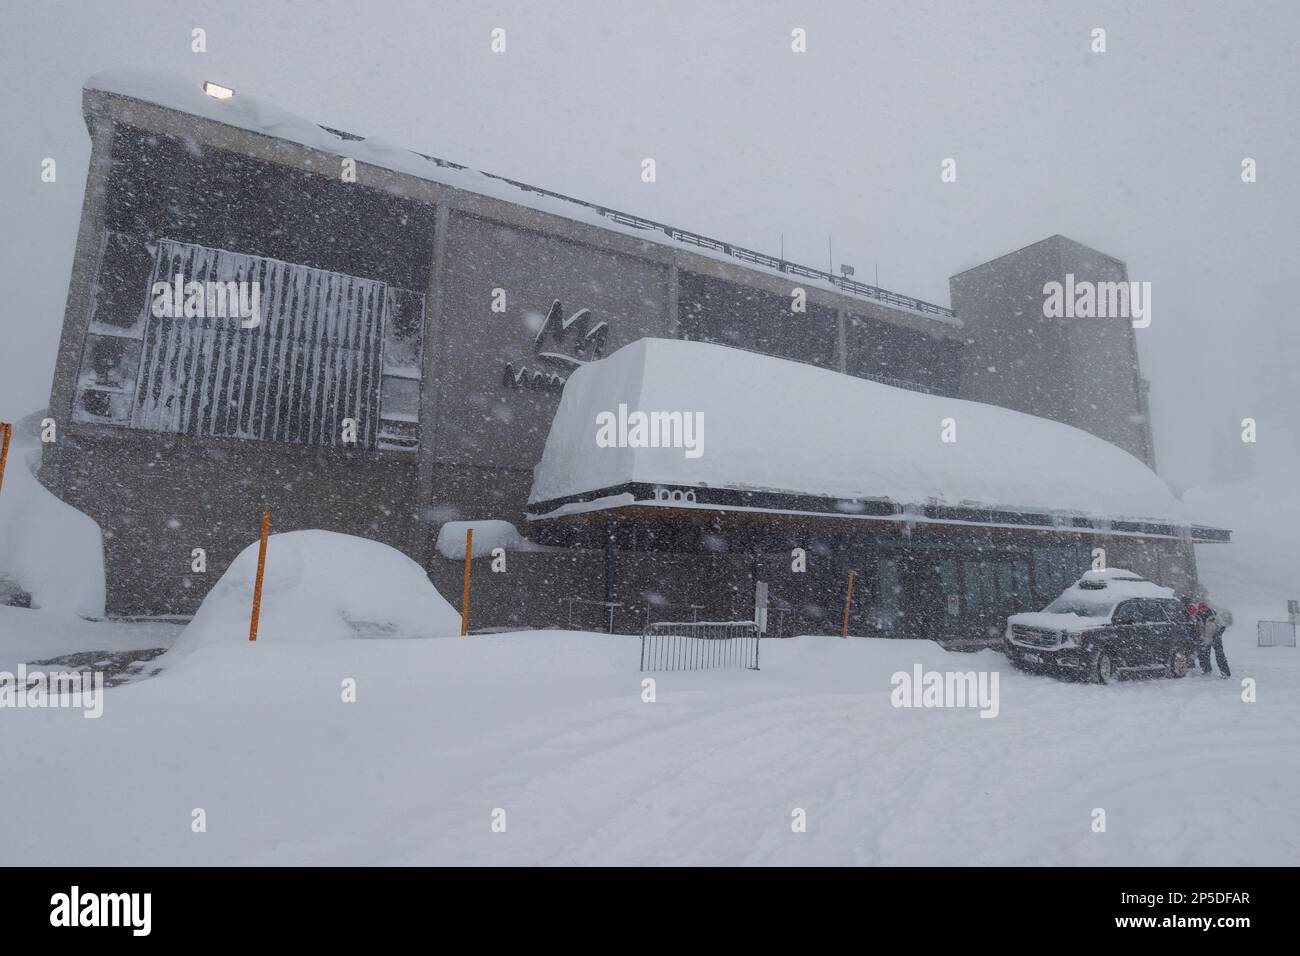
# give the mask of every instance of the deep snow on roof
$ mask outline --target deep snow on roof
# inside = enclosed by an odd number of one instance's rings
[[[904,507],[930,504],[1077,515],[1114,520],[1147,520],[1187,526],[1186,512],[1161,479],[1141,461],[1110,443],[1074,427],[988,404],[914,392],[799,363],[717,345],[677,340],[642,339],[574,372],[568,380],[535,475],[530,503],[543,503],[618,487],[630,482],[771,492],[852,500],[885,499]],[[703,413],[702,455],[689,458],[681,448],[596,447],[596,416],[603,412],[616,413],[622,404],[629,410]],[[956,442],[942,441],[945,419],[955,422]]]
[[[891,308],[959,327],[961,323],[951,309],[886,290],[862,291],[873,287],[792,263],[786,263],[789,273],[762,263],[772,257],[690,233],[693,241],[682,241],[664,232],[661,224],[533,187],[435,158],[371,137],[361,137],[329,129],[238,89],[229,99],[217,99],[203,93],[200,84],[174,73],[135,68],[119,68],[98,73],[86,80],[83,88],[117,94],[376,166],[573,220],[599,226],[607,230],[733,264],[739,262],[746,269],[797,280],[801,284],[884,304]],[[735,256],[700,241],[735,251]]]

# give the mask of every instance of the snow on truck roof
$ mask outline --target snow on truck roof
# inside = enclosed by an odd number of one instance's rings
[[[1158,585],[1130,571],[1110,568],[1098,571],[1090,570],[1061,594],[1060,598],[1073,597],[1085,598],[1098,596],[1114,601],[1133,598],[1173,599],[1176,595],[1172,589]]]
[[[996,406],[910,391],[804,364],[717,345],[680,340],[642,339],[575,371],[567,381],[534,480],[530,501],[535,516],[629,504],[628,485],[645,484],[782,493],[853,501],[882,499],[903,507],[936,504],[1162,522],[1180,528],[1189,525],[1184,508],[1158,476],[1140,460],[1096,436],[1067,425]],[[616,415],[622,406],[627,410],[675,412],[700,416],[699,448],[597,447],[597,415]],[[574,500],[606,490],[607,501],[574,505]],[[952,419],[956,441],[943,441],[944,422]]]
[[[873,286],[626,213],[410,150],[373,137],[364,137],[316,124],[265,100],[238,91],[225,100],[206,95],[197,82],[170,72],[121,67],[97,74],[85,81],[83,88],[123,96],[411,176],[581,222],[593,224],[610,231],[777,276],[875,302],[957,328],[962,324],[950,308]]]

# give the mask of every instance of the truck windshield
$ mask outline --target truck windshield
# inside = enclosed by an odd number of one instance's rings
[[[1116,602],[1104,599],[1090,600],[1076,596],[1058,598],[1045,608],[1046,613],[1072,614],[1083,617],[1096,617],[1109,619]]]

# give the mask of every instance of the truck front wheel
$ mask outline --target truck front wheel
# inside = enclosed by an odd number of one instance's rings
[[[1100,650],[1095,653],[1093,660],[1093,679],[1100,684],[1111,684],[1116,678],[1116,674],[1113,659],[1105,650]]]
[[[1189,659],[1186,650],[1176,649],[1171,652],[1169,660],[1167,664],[1167,676],[1175,679],[1184,677],[1187,673],[1189,669]]]

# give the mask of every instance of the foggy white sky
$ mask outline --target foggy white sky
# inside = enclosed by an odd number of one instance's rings
[[[1247,414],[1260,420],[1261,442],[1300,448],[1300,346],[1294,291],[1300,272],[1300,192],[1291,166],[1300,154],[1300,3],[989,3],[730,3],[670,2],[456,3],[104,0],[94,3],[6,2],[0,16],[0,162],[0,280],[0,418],[10,420],[45,404],[62,318],[90,146],[79,106],[83,79],[106,67],[148,67],[223,82],[324,124],[369,135],[774,253],[784,232],[786,257],[825,268],[829,232],[837,259],[891,289],[948,304],[947,276],[1058,231],[1127,261],[1131,278],[1153,283],[1153,325],[1137,334],[1145,374],[1151,379],[1155,438],[1161,471],[1178,482],[1202,479],[1214,449],[1242,455],[1238,425]],[[1248,155],[1259,162],[1259,182],[1240,183],[1240,161]],[[40,162],[47,155],[58,161],[58,183],[40,183]],[[658,161],[658,183],[642,184],[639,163],[647,155]],[[490,53],[489,30],[508,30],[508,54]],[[957,158],[958,183],[940,183],[939,162]],[[1108,53],[1089,52],[1093,27],[1108,30]],[[808,53],[790,53],[790,29],[808,32]],[[208,53],[190,52],[190,30],[207,29]]]

